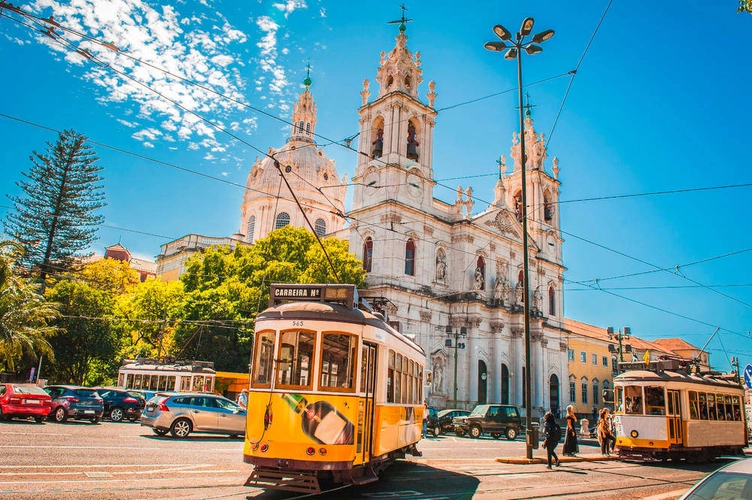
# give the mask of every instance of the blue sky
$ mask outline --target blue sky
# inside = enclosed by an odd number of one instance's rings
[[[551,28],[557,32],[539,55],[524,59],[524,79],[530,93],[536,129],[550,139],[548,169],[554,155],[560,159],[561,211],[566,271],[565,315],[597,326],[628,326],[641,338],[681,337],[701,348],[717,327],[721,328],[709,345],[713,366],[728,370],[730,355],[752,364],[752,269],[752,243],[746,206],[752,181],[749,147],[752,15],[735,13],[737,1],[581,2],[496,2],[485,6],[421,0],[408,3],[408,48],[421,54],[424,81],[418,89],[424,99],[431,79],[437,86],[434,162],[438,198],[451,202],[457,185],[473,186],[477,211],[491,198],[499,155],[509,156],[512,134],[517,128],[516,65],[482,48],[497,22],[514,31],[526,15],[536,18],[535,31]],[[92,250],[99,252],[119,240],[139,257],[153,258],[163,243],[190,233],[227,237],[239,229],[242,192],[248,170],[261,151],[282,145],[289,132],[283,121],[289,118],[310,58],[320,140],[341,175],[353,175],[356,156],[336,143],[357,133],[362,81],[375,79],[380,52],[392,49],[398,28],[386,22],[400,18],[399,2],[255,1],[152,2],[131,0],[41,0],[21,4],[24,11],[47,18],[51,13],[60,25],[123,49],[120,54],[67,33],[63,37],[140,83],[91,62],[28,26],[30,21],[11,11],[0,19],[0,93],[0,132],[2,139],[0,193],[19,194],[15,183],[30,166],[29,155],[57,137],[54,131],[72,128],[94,140],[106,180],[106,224]],[[163,96],[228,129],[236,138],[216,130]],[[169,76],[149,64],[209,87],[214,93]],[[585,52],[555,126],[567,87]],[[687,192],[646,196],[618,197],[678,190]],[[0,217],[4,217],[10,202],[0,200]],[[588,50],[584,52],[605,11],[605,16]]]

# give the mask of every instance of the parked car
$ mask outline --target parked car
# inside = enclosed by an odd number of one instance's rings
[[[453,420],[456,435],[461,436],[467,433],[471,437],[476,438],[480,437],[483,433],[489,433],[494,439],[498,439],[501,435],[505,435],[508,440],[514,440],[521,431],[523,426],[519,411],[516,406],[493,404],[486,404],[482,405],[477,405],[468,416],[458,417]]]
[[[0,385],[0,420],[7,419],[9,420],[15,417],[22,418],[26,418],[33,417],[37,423],[42,423],[51,410],[50,402],[51,398],[44,390],[37,386],[32,384],[19,384],[5,383]]]
[[[222,396],[204,393],[176,393],[168,394],[160,393],[147,403],[140,420],[142,426],[151,427],[153,432],[158,435],[163,436],[169,432],[173,437],[184,438],[193,432],[217,434],[227,434],[234,438],[244,435],[246,423],[246,411],[234,402]]]
[[[58,423],[62,423],[69,419],[89,420],[93,423],[100,423],[104,410],[104,406],[102,398],[98,395],[95,389],[76,386],[49,386],[44,388],[51,398],[51,403],[52,409],[48,417]]]
[[[134,422],[139,419],[145,406],[145,398],[139,394],[134,392],[116,388],[97,388],[96,391],[103,400],[104,408],[104,416],[114,422],[119,422],[126,418]]]
[[[745,499],[752,498],[752,457],[732,462],[708,475],[700,481],[683,495],[679,500]]]
[[[453,419],[466,416],[470,414],[470,411],[458,409],[445,409],[439,411],[433,418],[429,418],[428,426],[428,430],[432,435],[436,437],[443,433],[452,432],[454,431]]]

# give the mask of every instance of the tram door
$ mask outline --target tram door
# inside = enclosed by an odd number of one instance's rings
[[[359,404],[359,430],[357,434],[356,450],[356,454],[360,456],[361,461],[366,464],[370,459],[373,440],[373,424],[375,407],[374,404],[374,393],[376,385],[377,363],[376,361],[377,349],[375,344],[364,343],[362,348],[361,371],[361,392],[365,393]]]
[[[683,430],[681,412],[680,395],[680,391],[674,390],[667,390],[667,395],[668,411],[667,415],[668,421],[668,436],[670,445],[683,445]]]

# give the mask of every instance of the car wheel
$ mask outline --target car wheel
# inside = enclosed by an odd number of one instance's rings
[[[153,432],[159,436],[164,436],[166,435],[168,431],[163,429],[159,429],[153,428]]]
[[[478,438],[481,436],[482,432],[481,428],[475,425],[470,427],[469,432],[470,437],[474,438]]]
[[[432,433],[434,437],[438,437],[441,433],[441,427],[437,425],[433,428]]]
[[[508,428],[506,431],[506,438],[509,440],[513,440],[517,437],[517,433],[516,429],[512,428]]]
[[[38,416],[34,418],[36,423],[40,424],[44,422],[45,417],[41,416]]]
[[[491,435],[492,438],[495,439],[499,439],[501,437],[501,433],[496,432],[492,432]]]
[[[92,418],[91,417],[90,421],[92,424],[96,424],[100,423],[102,417],[100,416]]]
[[[113,422],[119,422],[123,420],[124,416],[124,412],[122,408],[120,407],[113,407],[110,412],[110,420]]]
[[[192,425],[190,421],[186,419],[182,418],[175,421],[170,428],[170,432],[173,437],[179,438],[183,438],[187,437],[190,433],[192,429]]]
[[[58,423],[65,423],[68,417],[67,413],[64,407],[60,406],[55,409],[53,416],[54,420]]]

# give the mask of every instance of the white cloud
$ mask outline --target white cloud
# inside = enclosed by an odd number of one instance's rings
[[[303,9],[308,8],[304,0],[288,0],[284,3],[274,3],[273,6],[283,12],[286,17],[297,9]]]
[[[136,123],[127,121],[123,119],[117,119],[118,122],[127,127],[131,128],[135,128],[137,125]]]

